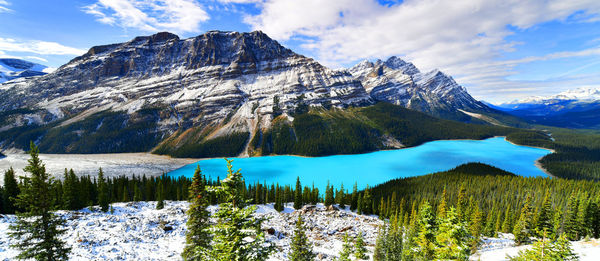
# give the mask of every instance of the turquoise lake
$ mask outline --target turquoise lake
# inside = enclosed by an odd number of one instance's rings
[[[395,178],[417,176],[451,169],[461,164],[472,162],[486,163],[522,176],[547,176],[542,170],[535,166],[535,161],[541,157],[550,153],[550,150],[515,145],[507,141],[502,137],[495,137],[483,140],[442,140],[429,142],[416,147],[394,150],[380,151],[362,154],[315,157],[281,156],[269,156],[246,158],[234,158],[233,165],[235,169],[240,169],[248,185],[257,181],[270,185],[277,182],[281,185],[290,184],[295,184],[296,177],[300,177],[303,186],[314,184],[322,192],[328,181],[338,189],[343,182],[345,188],[350,190],[356,181],[360,190],[367,185],[373,186]],[[219,176],[222,180],[226,175],[226,163],[224,159],[206,159],[183,167],[166,174],[172,177],[177,177],[181,176],[192,177],[198,163],[204,174],[215,180]]]

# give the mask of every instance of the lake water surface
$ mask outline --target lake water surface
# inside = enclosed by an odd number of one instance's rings
[[[356,181],[360,190],[368,184],[372,186],[395,178],[417,176],[451,169],[461,164],[471,162],[482,162],[524,176],[547,176],[542,170],[535,166],[535,160],[551,152],[549,150],[515,145],[507,141],[502,136],[483,140],[444,140],[429,142],[416,147],[402,149],[350,155],[340,155],[321,157],[271,156],[244,158],[235,158],[233,164],[235,169],[240,168],[247,184],[258,181],[264,183],[295,184],[296,177],[300,177],[303,186],[313,184],[323,192],[328,181],[338,189],[343,182],[345,188],[350,190]],[[218,177],[222,179],[226,176],[226,162],[222,159],[205,159],[168,173],[169,176],[176,177],[183,176],[192,177],[197,164],[199,164],[204,174],[214,179]]]

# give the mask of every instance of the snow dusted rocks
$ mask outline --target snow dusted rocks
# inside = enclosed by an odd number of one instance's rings
[[[188,203],[167,201],[163,210],[155,210],[155,202],[112,203],[114,214],[85,210],[71,212],[59,211],[61,215],[67,219],[67,232],[65,240],[72,249],[69,260],[181,260],[180,254],[184,248]],[[291,240],[298,213],[302,213],[307,227],[307,234],[320,260],[333,260],[341,250],[343,233],[354,236],[362,232],[371,252],[374,246],[378,227],[382,222],[375,217],[357,215],[346,210],[328,211],[320,204],[316,207],[308,207],[300,211],[293,211],[287,203],[285,210],[281,213],[276,212],[271,205],[258,205],[256,215],[270,219],[262,225],[268,240],[275,243],[277,249],[269,260],[288,260]],[[8,247],[12,240],[4,233],[0,233],[0,260],[9,260],[19,253]],[[0,231],[8,231],[9,224],[14,220],[14,216],[0,217]],[[208,209],[215,212],[215,206]]]
[[[464,110],[474,112],[489,111],[488,107],[470,96],[465,88],[459,85],[449,76],[438,70],[422,73],[412,63],[406,62],[397,57],[393,56],[386,61],[378,60],[374,63],[367,61],[361,62],[348,70],[349,72],[360,81],[374,100],[388,102],[437,116],[444,116]]]

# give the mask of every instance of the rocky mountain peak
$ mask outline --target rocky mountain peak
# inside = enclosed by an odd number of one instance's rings
[[[412,75],[416,74],[420,72],[416,66],[409,62],[407,62],[401,59],[396,56],[391,56],[384,62],[382,63],[384,64],[388,67],[395,70],[400,70],[404,73],[407,74]]]

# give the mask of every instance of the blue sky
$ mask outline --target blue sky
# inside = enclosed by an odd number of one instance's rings
[[[242,31],[261,30],[296,52],[309,56],[332,68],[347,67],[363,59],[385,59],[393,54],[415,63],[422,71],[438,68],[451,75],[477,98],[495,102],[508,101],[533,95],[551,95],[568,89],[600,87],[600,1],[506,0],[474,0],[452,1],[426,0],[389,1],[385,0],[230,0],[70,0],[0,0],[0,57],[17,57],[54,67],[58,67],[86,51],[92,46],[126,41],[138,35],[147,35],[160,31],[171,31],[183,37],[192,37],[209,30],[225,30]]]

